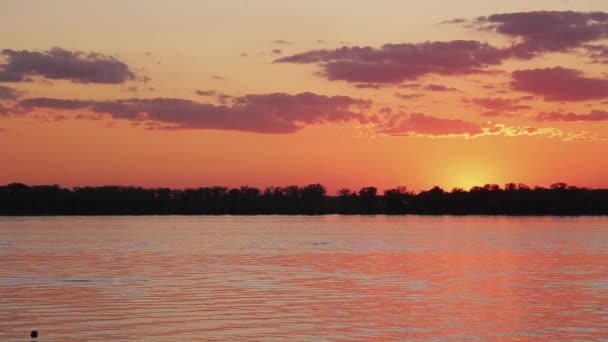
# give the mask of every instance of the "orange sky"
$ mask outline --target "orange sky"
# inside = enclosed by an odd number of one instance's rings
[[[558,181],[581,186],[608,187],[608,9],[607,1],[438,1],[289,1],[228,1],[214,2],[192,1],[9,1],[4,2],[0,22],[0,183],[59,184],[66,186],[112,184],[181,187],[213,185],[257,186],[322,183],[332,192],[342,187],[357,188],[373,184],[381,189],[401,185],[417,190],[437,185],[447,188],[513,182],[544,186]]]

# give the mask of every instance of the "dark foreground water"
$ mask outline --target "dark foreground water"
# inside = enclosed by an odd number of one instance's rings
[[[314,217],[147,217],[74,217],[0,218],[0,341],[28,341],[31,329],[39,329],[42,341],[378,341],[478,340],[483,341],[608,340],[608,217],[344,217],[336,216]]]

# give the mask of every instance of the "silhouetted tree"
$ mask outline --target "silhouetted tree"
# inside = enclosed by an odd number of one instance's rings
[[[359,209],[361,214],[377,214],[377,188],[373,187],[365,187],[360,189],[358,194],[359,204]]]
[[[441,187],[435,186],[428,190],[420,192],[416,200],[416,209],[423,213],[433,214],[437,213],[441,213],[443,208],[445,207],[444,203],[446,198],[444,190]]]
[[[358,212],[358,198],[357,193],[350,190],[350,189],[345,188],[338,190],[338,198],[336,212],[342,214],[354,214]]]
[[[307,214],[320,214],[324,213],[325,200],[326,196],[326,189],[323,185],[319,184],[311,184],[305,187],[304,187],[299,190],[301,202],[301,212]]]
[[[406,186],[402,186],[392,189],[388,189],[384,191],[384,212],[388,214],[404,214],[408,212],[408,207],[410,199],[411,193],[408,192]]]
[[[62,188],[57,185],[47,185],[29,186],[17,182],[0,187],[0,215],[93,215],[188,214],[204,215],[239,214],[318,214],[330,213],[349,214],[504,214],[521,215],[525,214],[548,215],[608,214],[608,189],[592,189],[570,186],[565,183],[556,183],[547,188],[537,186],[532,189],[524,184],[507,183],[503,189],[494,184],[473,187],[468,191],[456,187],[448,193],[438,186],[415,194],[402,187],[388,189],[378,196],[376,187],[364,187],[358,193],[347,189],[341,189],[335,197],[327,196],[325,187],[320,184],[311,184],[306,186],[268,187],[262,192],[257,188],[245,186],[231,189],[220,186],[182,189],[169,189],[165,188],[149,189],[137,187],[114,186]]]

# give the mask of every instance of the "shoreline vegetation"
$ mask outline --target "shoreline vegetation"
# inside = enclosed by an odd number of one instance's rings
[[[379,192],[376,187],[364,187],[357,191],[342,189],[334,196],[329,196],[324,185],[312,184],[305,186],[269,187],[262,190],[252,187],[229,188],[220,186],[180,189],[112,186],[63,188],[58,185],[44,185],[30,186],[18,183],[0,186],[0,215],[10,216],[64,215],[302,215],[342,214],[347,215],[369,215],[380,214],[397,215],[412,214],[435,215],[608,215],[608,189],[594,189],[571,186],[564,183],[555,183],[548,188],[509,183],[503,187],[493,184],[472,187],[469,191],[458,188],[448,191],[436,186],[426,191],[412,192],[403,186]]]

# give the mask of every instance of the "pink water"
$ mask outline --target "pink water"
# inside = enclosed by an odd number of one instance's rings
[[[38,329],[41,341],[384,341],[473,340],[486,341],[599,340],[608,338],[608,217],[355,217],[328,216],[318,217],[259,216],[255,217],[143,217],[61,217],[15,218],[0,217],[0,341],[28,341],[31,329]]]

